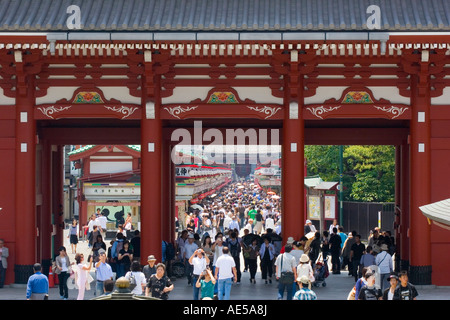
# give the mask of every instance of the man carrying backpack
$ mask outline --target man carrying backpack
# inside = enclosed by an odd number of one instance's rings
[[[237,275],[237,284],[240,284],[241,277],[240,262],[240,255],[242,246],[243,246],[241,238],[237,236],[237,233],[233,231],[230,235],[226,242],[226,246],[229,248],[229,252],[235,262]]]

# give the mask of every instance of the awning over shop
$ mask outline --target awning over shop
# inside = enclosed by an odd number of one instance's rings
[[[450,199],[443,200],[433,203],[419,207],[419,208],[426,217],[435,224],[450,231]]]

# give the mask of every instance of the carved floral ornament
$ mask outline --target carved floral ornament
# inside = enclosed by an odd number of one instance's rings
[[[409,115],[404,113],[409,111],[410,107],[403,105],[394,105],[390,103],[390,101],[383,99],[374,99],[372,92],[366,88],[361,90],[347,89],[343,93],[340,99],[330,99],[326,101],[321,105],[306,105],[304,110],[308,110],[314,117],[319,119],[330,118],[380,118],[380,112],[384,114],[383,118],[395,119],[403,115],[407,117]]]
[[[334,106],[326,107],[322,106],[314,107],[308,107],[307,110],[308,110],[315,116],[321,119],[323,119],[322,115],[325,113],[327,113],[338,109],[342,106],[338,106],[332,107]]]
[[[410,108],[406,107],[395,107],[397,106],[384,107],[376,106],[374,105],[373,107],[379,110],[387,113],[391,113],[393,115],[392,119],[394,119],[400,116],[406,111]]]
[[[261,118],[268,119],[273,117],[283,109],[282,106],[258,104],[254,101],[249,99],[241,99],[236,91],[232,88],[213,88],[208,93],[205,99],[200,99],[200,98],[190,101],[189,104],[169,105],[163,106],[163,109],[171,116],[178,119],[185,118],[190,116],[209,117],[216,115],[218,117],[224,116],[229,117],[235,114],[237,117],[256,118]]]
[[[67,106],[55,107],[53,104],[52,106],[46,107],[38,107],[37,109],[43,113],[43,114],[49,118],[54,119],[53,114],[61,112],[67,110],[71,108],[71,106]]]
[[[93,87],[91,88],[80,88],[75,90],[71,98],[58,100],[54,105],[49,105],[49,104],[37,106],[37,108],[46,118],[55,119],[67,117],[79,117],[83,118],[92,113],[100,117],[110,118],[112,114],[121,119],[125,119],[133,115],[136,111],[140,109],[139,105],[123,104],[119,101],[115,99],[106,99],[102,91],[98,88]]]
[[[274,115],[280,110],[283,108],[279,107],[275,107],[265,106],[260,107],[256,106],[246,106],[251,110],[253,110],[257,112],[262,113],[266,115],[265,119],[271,118]]]
[[[180,119],[179,115],[180,115],[183,113],[191,111],[196,109],[198,107],[196,106],[189,107],[189,106],[184,107],[180,106],[177,106],[173,107],[166,107],[164,108],[170,115],[179,119]]]
[[[120,106],[121,107],[107,106],[105,105],[104,107],[109,110],[123,115],[124,116],[120,119],[124,119],[128,117],[134,113],[137,109],[139,109],[138,107],[134,107]]]

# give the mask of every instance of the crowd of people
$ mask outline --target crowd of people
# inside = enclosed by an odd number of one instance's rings
[[[207,281],[215,290],[208,290],[207,298],[229,299],[232,283],[241,284],[241,272],[250,272],[250,284],[256,283],[255,275],[259,265],[262,280],[266,284],[271,284],[273,280],[278,282],[278,299],[283,299],[285,291],[287,299],[315,299],[316,295],[311,289],[312,285],[324,280],[323,268],[328,277],[328,260],[332,274],[340,274],[342,269],[347,269],[349,276],[353,276],[356,282],[368,287],[370,283],[364,279],[363,270],[369,270],[374,280],[374,286],[382,293],[392,288],[393,277],[401,278],[394,275],[393,258],[395,251],[395,241],[389,231],[382,232],[377,228],[372,229],[367,246],[361,242],[361,236],[355,231],[345,233],[343,227],[338,225],[336,220],[322,234],[318,232],[311,221],[307,219],[304,230],[304,236],[297,240],[289,236],[283,243],[280,224],[282,216],[279,199],[274,192],[266,192],[251,183],[244,182],[231,184],[212,199],[206,199],[178,220],[179,236],[176,242],[177,259],[184,264],[188,285],[193,285],[193,299],[198,300],[202,281]],[[224,276],[220,276],[220,270],[224,270],[220,258],[227,255]],[[411,290],[411,298],[416,298],[417,291]],[[361,295],[366,299],[370,296]],[[402,299],[408,295],[402,294]]]
[[[241,284],[242,272],[249,272],[250,285],[257,283],[256,274],[259,266],[262,282],[267,285],[277,283],[278,299],[283,299],[286,291],[286,300],[316,300],[317,296],[311,286],[323,284],[328,274],[329,259],[332,274],[339,274],[344,268],[355,280],[355,285],[347,298],[357,300],[386,299],[415,299],[418,294],[413,285],[409,284],[407,273],[403,272],[397,275],[393,270],[392,256],[395,252],[394,238],[387,232],[381,232],[377,227],[371,232],[367,246],[361,242],[361,236],[355,231],[346,234],[336,220],[321,234],[309,219],[305,222],[304,235],[299,240],[288,236],[284,241],[281,235],[281,204],[275,192],[267,192],[250,182],[230,184],[214,197],[206,198],[179,218],[177,224],[179,235],[174,244],[174,257],[167,257],[167,242],[163,242],[163,260],[158,264],[153,254],[148,257],[148,264],[142,267],[140,263],[140,240],[139,231],[126,229],[119,225],[116,236],[108,245],[103,241],[105,233],[98,215],[92,215],[87,235],[91,252],[86,261],[83,254],[76,253],[74,264],[70,262],[65,247],[60,247],[60,254],[55,260],[55,271],[60,281],[60,299],[68,299],[67,279],[70,275],[70,266],[75,264],[79,300],[84,299],[84,291],[89,288],[92,281],[89,272],[95,266],[95,296],[110,294],[114,286],[113,271],[116,279],[124,277],[134,284],[131,293],[167,299],[174,286],[170,277],[172,262],[182,263],[188,286],[192,286],[192,296],[193,300],[206,299],[229,300],[233,284]],[[72,235],[76,225],[75,220],[69,231],[72,254],[76,252],[76,240]],[[32,276],[29,281],[43,280],[41,276]]]

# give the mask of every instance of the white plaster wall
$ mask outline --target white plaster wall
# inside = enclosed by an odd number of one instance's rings
[[[99,87],[100,90],[102,90],[106,99],[111,99],[113,98],[118,100],[124,103],[138,104],[139,106],[141,103],[141,98],[139,97],[135,97],[130,95],[129,90],[127,87]]]
[[[2,88],[0,88],[0,105],[14,105],[15,103],[15,99],[13,98],[8,97],[4,95],[4,92]]]
[[[431,105],[449,105],[450,103],[450,87],[447,87],[443,89],[443,93],[441,96],[437,97],[431,98]]]
[[[372,92],[375,99],[380,99],[382,98],[388,100],[392,103],[404,104],[409,105],[410,103],[410,98],[408,97],[404,97],[399,94],[399,89],[396,87],[368,87]]]
[[[341,98],[342,92],[348,87],[319,87],[316,89],[316,93],[314,96],[305,98],[304,100],[304,104],[318,104],[322,103],[327,100],[332,98],[337,99]]]
[[[37,105],[44,104],[49,104],[54,103],[59,100],[62,99],[69,99],[73,96],[73,92],[79,87],[49,87],[47,91],[47,95],[43,97],[39,98],[36,99],[36,103]]]
[[[264,103],[283,104],[283,99],[273,96],[270,88],[262,87],[237,87],[233,88],[238,92],[239,96],[242,100],[249,99],[253,100],[257,103]]]
[[[162,99],[162,104],[170,104],[177,103],[184,104],[189,102],[198,98],[202,100],[206,98],[208,91],[212,89],[212,87],[177,87],[173,89],[173,94],[169,97]]]

